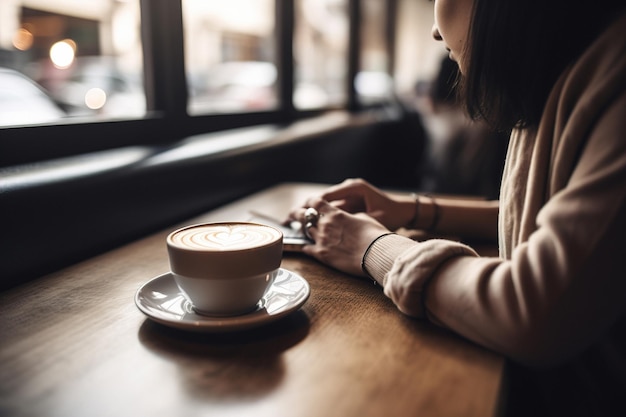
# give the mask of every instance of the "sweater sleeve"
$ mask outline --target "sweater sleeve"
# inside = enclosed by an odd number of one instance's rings
[[[380,239],[373,244],[365,260],[365,266],[375,280],[383,285],[385,294],[396,304],[399,310],[408,315],[420,318],[426,318],[423,303],[423,292],[428,282],[434,275],[436,271],[445,261],[458,256],[478,256],[474,250],[460,243],[438,239],[434,239],[419,243],[405,237],[397,235],[389,235]]]
[[[625,131],[623,111],[626,106],[626,94],[614,102],[592,132],[566,187],[552,197],[537,214],[537,230],[515,248],[510,259],[478,257],[471,249],[459,243],[446,241],[406,242],[393,235],[382,238],[373,248],[365,261],[370,271],[376,271],[376,278],[383,281],[385,294],[406,314],[426,318],[484,346],[525,364],[536,366],[552,365],[566,360],[580,353],[608,332],[611,326],[624,317],[626,305],[626,185],[626,141],[609,133]],[[397,246],[395,251],[387,251],[388,246]]]

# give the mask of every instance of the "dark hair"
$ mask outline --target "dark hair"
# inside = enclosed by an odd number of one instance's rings
[[[506,130],[515,127],[536,127],[539,123],[546,100],[559,75],[572,63],[624,7],[624,0],[596,0],[592,2],[578,0],[474,0],[474,9],[465,55],[465,73],[462,80],[461,98],[473,119],[484,119],[497,129]]]
[[[457,91],[457,87],[459,75],[459,69],[457,63],[452,60],[447,56],[444,56],[441,61],[439,70],[436,77],[433,82],[431,95],[435,102],[446,103],[453,103],[457,102],[458,95]]]

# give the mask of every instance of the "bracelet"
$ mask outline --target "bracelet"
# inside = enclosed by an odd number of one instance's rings
[[[437,228],[440,218],[441,214],[441,208],[434,197],[428,194],[423,194],[420,196],[425,197],[430,199],[430,202],[433,207],[433,215],[431,223],[427,228],[424,228],[424,230],[431,232]],[[420,195],[413,193],[412,192],[411,196],[415,201],[416,206],[414,215],[409,223],[409,227],[417,229],[416,225],[419,219],[419,209],[420,203],[419,201]]]
[[[437,203],[435,198],[429,195],[426,195],[426,197],[430,198],[431,203],[433,206],[433,212],[434,210],[432,221],[430,225],[426,230],[430,232],[434,231],[437,227],[439,222],[441,213],[441,209],[439,205]]]
[[[420,196],[415,193],[411,193],[411,197],[414,201],[415,202],[415,206],[414,215],[408,224],[408,227],[414,229],[416,228],[416,224],[418,220],[419,216],[419,205],[420,207],[419,197]]]
[[[381,235],[374,239],[369,245],[363,255],[361,263],[361,268],[364,274],[372,280],[374,285],[378,285],[378,283],[370,274],[367,270],[365,264],[365,262],[366,258],[374,244],[380,239],[386,236],[391,235],[396,233],[393,232],[389,232]]]

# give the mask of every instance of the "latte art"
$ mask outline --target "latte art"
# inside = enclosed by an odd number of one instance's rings
[[[281,265],[283,248],[282,231],[267,225],[249,222],[222,222],[190,225],[174,231],[169,234],[166,241],[171,271],[178,286],[185,296],[193,305],[194,310],[201,314],[222,316],[240,314],[254,310],[265,292],[272,284]]]
[[[171,242],[177,246],[185,249],[225,251],[247,249],[267,245],[281,238],[280,232],[273,228],[258,224],[234,223],[229,224],[224,224],[202,225],[181,230],[171,236]]]

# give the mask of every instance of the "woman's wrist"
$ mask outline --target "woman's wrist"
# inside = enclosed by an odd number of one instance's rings
[[[396,234],[392,232],[388,232],[383,234],[382,234],[374,239],[369,245],[365,251],[362,257],[361,264],[361,269],[365,276],[370,278],[374,284],[378,284],[378,280],[371,274],[366,265],[366,260],[371,251],[373,247],[378,241],[386,236]]]
[[[419,221],[420,213],[420,206],[419,197],[417,194],[413,193],[411,195],[411,199],[414,207],[413,209],[413,213],[412,217],[408,223],[407,224],[407,228],[410,229],[415,229],[419,228],[417,226]]]
[[[385,233],[372,241],[362,258],[361,267],[364,275],[370,278],[374,282],[384,287],[386,275],[392,267],[397,257],[407,249],[417,244],[417,242],[409,238],[393,233]]]
[[[424,195],[412,194],[415,204],[414,215],[409,223],[408,228],[424,230],[431,232],[435,231],[438,227],[441,215],[441,208],[434,196]]]

